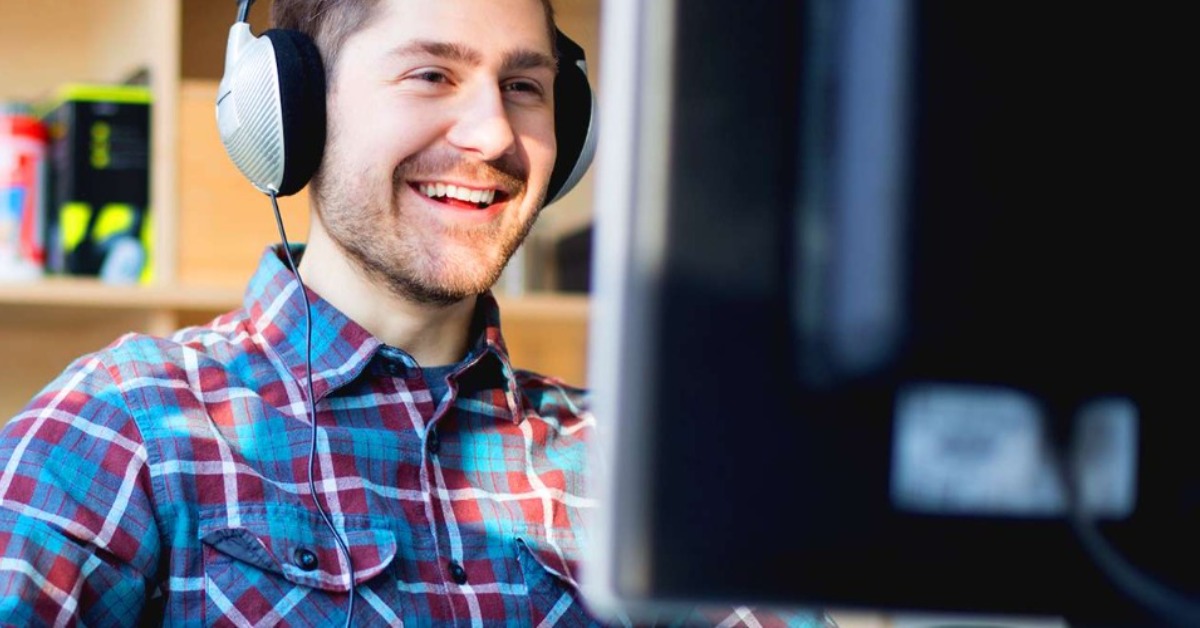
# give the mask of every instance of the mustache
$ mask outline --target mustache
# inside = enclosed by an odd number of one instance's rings
[[[399,185],[406,180],[435,178],[451,175],[463,178],[470,181],[487,183],[512,195],[524,190],[529,173],[528,167],[515,155],[507,155],[487,162],[471,161],[451,152],[441,151],[439,152],[423,152],[410,156],[399,164],[393,172],[393,185]]]

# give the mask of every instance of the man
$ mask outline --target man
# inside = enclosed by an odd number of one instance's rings
[[[306,31],[322,50],[328,81],[328,142],[320,170],[312,183],[312,226],[300,264],[314,320],[311,348],[305,338],[305,303],[279,249],[268,251],[247,291],[244,308],[165,340],[133,335],[74,363],[3,430],[0,448],[0,623],[118,625],[149,623],[233,625],[578,625],[592,622],[576,591],[577,560],[586,537],[583,461],[594,425],[581,392],[554,379],[514,370],[503,345],[496,303],[487,291],[537,218],[555,160],[553,15],[542,0],[298,0],[275,0],[275,25]],[[744,609],[710,616],[715,623],[756,625],[757,618]],[[306,386],[310,350],[316,430],[311,427]],[[821,619],[796,614],[792,624]]]

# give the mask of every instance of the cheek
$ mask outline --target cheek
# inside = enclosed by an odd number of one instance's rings
[[[355,164],[354,170],[360,174],[382,172],[389,176],[396,165],[422,148],[436,128],[436,121],[426,112],[416,108],[399,106],[384,94],[361,94],[357,99],[343,98],[336,111],[331,111],[331,129],[331,142],[336,142],[338,151],[346,163]]]
[[[552,126],[546,131],[526,135],[524,144],[526,153],[530,162],[531,172],[548,180],[556,159],[556,138]]]
[[[532,111],[518,112],[512,114],[511,123],[515,132],[521,139],[521,143],[525,153],[530,161],[530,165],[534,172],[545,172],[547,177],[553,166],[556,150],[556,141],[553,112]]]

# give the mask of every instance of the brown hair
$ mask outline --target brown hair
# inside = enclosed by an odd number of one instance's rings
[[[379,0],[274,0],[271,9],[271,27],[301,31],[312,38],[321,53],[328,81],[332,80],[339,52],[347,38],[362,28],[374,17],[379,5]],[[556,31],[553,7],[550,0],[541,0],[546,16],[552,51],[556,51],[555,38]]]

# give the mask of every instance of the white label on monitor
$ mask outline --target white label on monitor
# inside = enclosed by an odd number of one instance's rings
[[[1056,454],[1044,437],[1044,417],[1036,400],[1017,390],[995,387],[937,384],[909,386],[897,395],[890,496],[896,508],[924,514],[1033,517],[1061,516],[1067,512],[1066,492],[1055,466]],[[1123,399],[1100,399],[1086,405],[1075,420],[1075,463],[1080,470],[1082,503],[1093,516],[1125,517],[1133,510],[1135,486],[1136,412],[1132,403]]]

